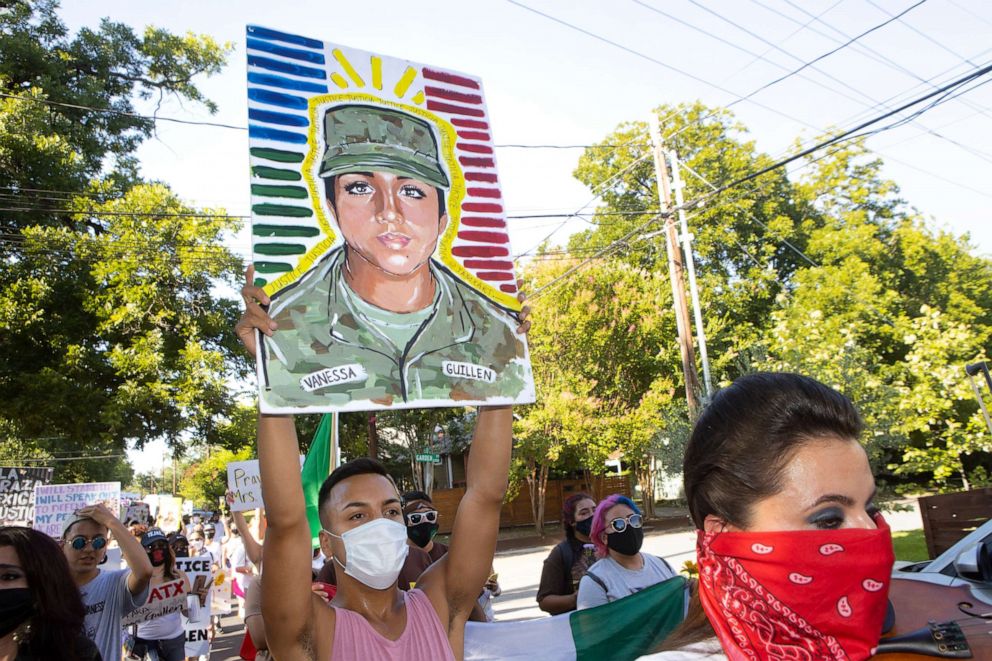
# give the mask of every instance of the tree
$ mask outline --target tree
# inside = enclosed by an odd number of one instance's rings
[[[214,451],[190,463],[185,469],[180,479],[178,494],[184,498],[193,501],[195,507],[214,509],[227,492],[227,466],[230,462],[250,460],[255,456],[254,447],[245,447],[239,453],[228,450]]]
[[[137,116],[135,101],[172,97],[216,108],[200,92],[195,78],[219,72],[231,48],[202,35],[179,36],[150,26],[139,36],[128,26],[104,19],[97,30],[83,29],[72,37],[56,14],[56,1],[14,2],[0,16],[0,193],[8,208],[0,212],[0,342],[0,419],[6,442],[14,440],[43,451],[99,456],[121,454],[126,446],[164,437],[179,452],[187,442],[220,442],[237,413],[228,381],[248,372],[247,362],[228,360],[237,349],[232,329],[238,305],[215,297],[218,285],[237,286],[241,263],[221,242],[237,225],[223,210],[198,210],[183,203],[165,185],[142,182],[133,153],[154,131],[154,121]],[[97,461],[60,463],[56,480],[108,479],[123,465]]]

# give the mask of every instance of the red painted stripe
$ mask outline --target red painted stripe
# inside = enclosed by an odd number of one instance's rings
[[[515,285],[502,284],[499,288],[501,291],[512,294],[517,292],[517,289]]]
[[[493,149],[485,145],[460,142],[455,145],[459,150],[476,153],[491,154],[493,153]]]
[[[433,70],[425,67],[422,71],[424,78],[473,89],[480,89],[479,83],[471,79],[448,72]]]
[[[456,246],[451,249],[452,255],[459,257],[505,257],[509,256],[509,249],[504,247],[494,246]]]
[[[427,86],[423,89],[428,97],[435,97],[467,104],[480,105],[483,103],[482,97],[476,94],[468,94],[431,86]]]
[[[459,161],[463,166],[484,167],[491,168],[495,167],[494,160],[490,158],[472,157],[459,157]]]
[[[462,239],[469,241],[484,243],[502,244],[509,243],[509,239],[507,234],[496,232],[472,230],[458,232],[457,236]]]
[[[492,271],[476,272],[476,276],[485,281],[512,281],[514,278],[513,274],[509,272]]]
[[[467,202],[462,204],[462,210],[466,212],[489,213],[502,213],[503,209],[501,205],[489,203],[475,203]]]
[[[488,130],[489,126],[486,122],[476,120],[460,118],[451,118],[451,123],[456,126],[466,128],[472,128],[484,130]]]
[[[467,188],[468,195],[478,197],[495,198],[497,199],[501,197],[501,191],[497,188],[473,188]]]
[[[510,261],[486,260],[468,259],[463,262],[463,264],[466,268],[475,269],[487,269],[512,270],[514,264]]]
[[[478,131],[458,131],[457,134],[460,138],[472,140],[478,140],[487,141],[491,140],[491,136],[487,133]]]
[[[505,229],[506,224],[501,218],[493,218],[474,216],[465,216],[460,219],[460,223],[467,226]]]
[[[485,111],[478,108],[472,108],[434,101],[429,99],[426,104],[427,109],[438,112],[445,112],[445,113],[465,115],[475,117],[485,117]]]
[[[464,178],[468,181],[477,181],[495,183],[497,182],[498,178],[495,173],[490,173],[470,171],[464,173]]]

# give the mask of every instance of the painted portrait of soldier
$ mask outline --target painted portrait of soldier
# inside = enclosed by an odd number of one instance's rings
[[[444,159],[435,127],[422,116],[392,106],[357,102],[328,106],[317,125],[319,165],[314,163],[318,191],[341,240],[295,281],[273,293],[269,312],[279,329],[264,342],[260,372],[264,397],[270,406],[354,410],[410,405],[449,405],[467,401],[513,402],[531,383],[524,342],[515,331],[520,322],[515,314],[468,284],[437,257],[439,242],[450,225],[448,197],[451,192],[453,159]]]

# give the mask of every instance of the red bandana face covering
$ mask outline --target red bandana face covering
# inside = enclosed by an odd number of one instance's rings
[[[791,661],[859,661],[870,657],[878,643],[887,607],[887,596],[894,556],[889,527],[881,516],[876,517],[877,530],[858,529],[770,532],[699,532],[697,550],[700,576],[699,593],[705,611],[730,661],[786,660]]]

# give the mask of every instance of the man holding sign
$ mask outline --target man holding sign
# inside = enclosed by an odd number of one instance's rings
[[[120,660],[122,647],[121,618],[144,604],[148,597],[152,565],[140,543],[105,505],[98,504],[84,507],[76,511],[63,530],[62,546],[75,582],[79,588],[86,611],[85,622],[86,635],[95,642],[105,661]],[[124,560],[129,568],[115,571],[103,571],[98,567],[106,555],[109,532],[113,535],[121,549]]]

